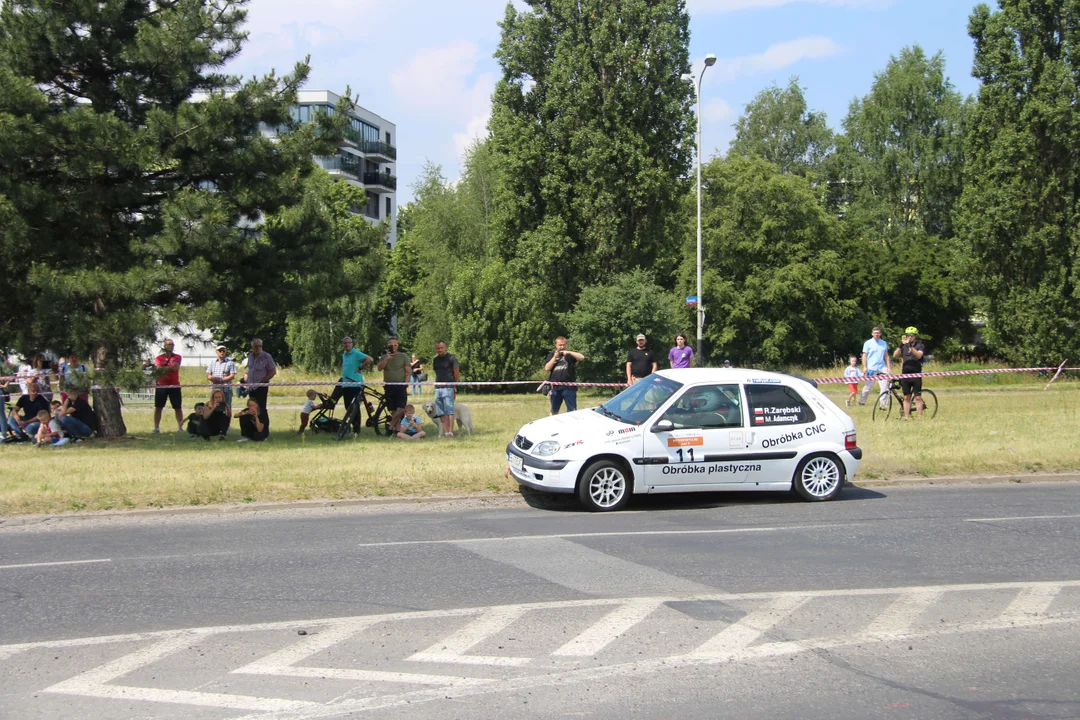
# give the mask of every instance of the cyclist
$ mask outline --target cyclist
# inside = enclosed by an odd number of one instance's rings
[[[918,329],[912,326],[905,328],[901,346],[894,351],[893,356],[897,358],[902,358],[901,374],[921,373],[925,348],[922,342],[918,340]],[[903,395],[904,418],[910,420],[911,415],[911,405],[913,398],[920,420],[923,416],[924,404],[922,398],[922,377],[912,379],[901,379],[901,387]]]

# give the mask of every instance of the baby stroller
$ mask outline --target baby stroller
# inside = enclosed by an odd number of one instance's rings
[[[335,403],[330,400],[329,396],[316,392],[319,402],[315,407],[315,411],[309,419],[309,425],[313,433],[324,432],[336,436],[342,421],[334,417]]]

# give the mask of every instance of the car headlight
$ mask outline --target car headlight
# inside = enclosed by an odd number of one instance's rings
[[[537,445],[534,451],[534,455],[545,456],[550,456],[559,451],[560,447],[559,442],[548,440],[550,441],[543,441]]]

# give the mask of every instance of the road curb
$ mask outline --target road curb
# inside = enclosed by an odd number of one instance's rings
[[[448,495],[379,497],[255,503],[238,503],[211,505],[150,508],[131,510],[107,510],[76,513],[20,515],[0,517],[0,528],[33,525],[54,521],[73,521],[118,518],[144,518],[178,516],[215,516],[240,515],[291,510],[389,506],[413,506],[455,502],[497,503],[502,507],[509,505],[530,505],[521,495],[510,493],[484,493]],[[1080,473],[1027,473],[1029,474],[946,476],[860,479],[847,485],[854,488],[887,488],[933,486],[1055,483],[1080,481]]]

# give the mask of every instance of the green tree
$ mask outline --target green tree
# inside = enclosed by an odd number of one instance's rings
[[[970,276],[977,293],[986,298],[987,340],[1014,362],[1045,364],[1080,355],[1080,278],[1077,271],[1080,247],[1080,43],[1080,3],[1075,0],[1048,0],[1038,3],[1002,0],[996,12],[981,4],[971,14],[968,31],[975,42],[974,75],[982,81],[977,106],[972,110],[967,145],[966,183],[959,211],[959,225],[971,255]]]
[[[575,307],[565,318],[572,349],[583,353],[586,359],[578,368],[578,379],[585,381],[610,382],[625,382],[625,368],[627,353],[633,346],[633,338],[639,333],[645,334],[658,357],[664,357],[676,333],[683,329],[684,314],[674,293],[658,285],[651,271],[637,269],[615,276],[607,283],[586,288],[581,294]],[[666,367],[666,362],[661,362],[661,367]]]
[[[945,75],[945,58],[940,52],[929,58],[919,46],[902,49],[875,78],[870,93],[852,102],[844,122],[845,133],[838,141],[837,189],[844,193],[846,221],[870,227],[875,234],[886,236],[915,227],[929,235],[952,237],[952,209],[962,190],[964,101]]]
[[[756,155],[778,166],[782,172],[805,175],[815,172],[833,149],[833,134],[827,123],[825,113],[808,111],[803,88],[799,85],[798,78],[792,77],[786,89],[773,85],[758,93],[746,107],[743,114],[735,123],[736,135],[730,145],[730,153],[745,155]]]
[[[903,49],[876,77],[868,95],[853,101],[844,122],[845,134],[837,139],[838,153],[826,164],[830,190],[825,204],[843,216],[846,273],[841,285],[843,296],[857,299],[860,311],[857,330],[865,336],[873,324],[889,327],[918,326],[925,337],[940,341],[967,329],[972,310],[969,288],[963,277],[961,251],[953,229],[954,207],[963,188],[963,142],[965,103],[945,74],[945,61],[941,52],[929,58],[918,46]]]
[[[341,337],[351,335],[356,347],[368,353],[384,346],[389,330],[389,317],[382,311],[384,304],[382,280],[386,258],[385,241],[387,229],[385,225],[373,226],[356,209],[366,205],[366,196],[363,190],[343,181],[334,181],[326,172],[319,170],[309,177],[304,201],[298,206],[267,220],[266,227],[271,235],[281,232],[296,234],[309,223],[323,225],[320,234],[325,238],[320,248],[326,255],[326,263],[341,265],[342,277],[334,288],[311,288],[309,296],[318,300],[287,314],[287,341],[293,361],[306,370],[314,372],[335,372],[340,368]],[[301,280],[306,283],[326,283],[322,273],[314,273]]]
[[[513,263],[513,275],[531,277],[542,292],[542,305],[552,317],[571,308],[582,289],[608,273],[656,266],[659,277],[668,277],[681,228],[672,222],[690,165],[692,86],[680,78],[688,71],[688,17],[683,0],[528,0],[528,9],[520,11],[508,2],[496,55],[504,71],[494,93],[489,141],[499,173],[493,199],[493,235],[500,257]]]
[[[221,68],[241,51],[246,0],[155,2],[148,0],[9,0],[0,11],[0,254],[5,271],[0,282],[0,326],[23,352],[34,347],[91,350],[94,361],[112,368],[135,360],[157,324],[193,319],[199,307],[213,307],[219,324],[236,336],[259,328],[240,326],[247,307],[305,305],[312,274],[332,278],[337,271],[321,248],[320,224],[301,225],[293,233],[259,228],[259,220],[301,202],[313,154],[332,152],[344,118],[343,112],[297,128],[288,111],[309,70],[302,62],[289,74],[244,81],[221,73]],[[277,128],[276,139],[260,131]]]
[[[832,361],[856,312],[856,303],[841,296],[841,234],[835,221],[823,211],[807,178],[782,173],[778,167],[757,157],[732,156],[713,160],[703,168],[703,294],[707,314],[704,331],[706,362],[713,364],[726,357],[741,365],[757,365],[774,368],[792,364],[806,365]],[[688,246],[680,275],[680,292],[690,296],[695,278],[695,258]]]

